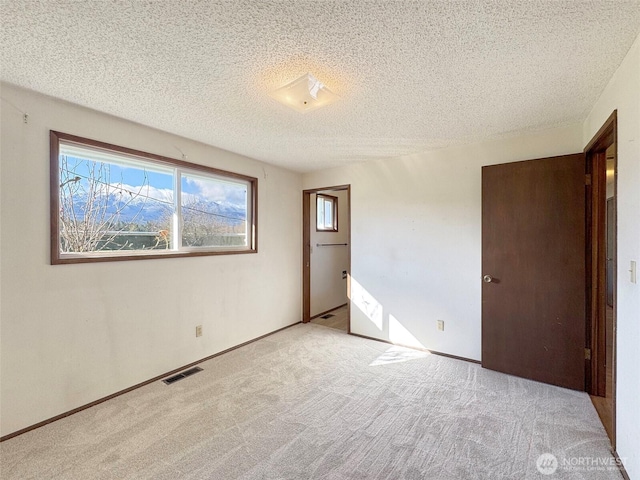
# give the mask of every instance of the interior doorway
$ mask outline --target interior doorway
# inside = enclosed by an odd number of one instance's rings
[[[597,411],[614,448],[615,444],[616,318],[616,282],[617,260],[616,250],[617,222],[617,114],[615,110],[607,121],[585,149],[587,172],[591,180],[588,192],[588,226],[590,233],[587,245],[587,299],[587,348],[591,354],[587,366],[587,390]]]
[[[351,241],[350,185],[340,185],[307,190],[303,190],[303,323],[313,321],[322,325],[340,329],[350,333],[350,308],[349,304]]]

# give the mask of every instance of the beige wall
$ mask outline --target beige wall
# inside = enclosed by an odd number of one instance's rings
[[[301,321],[301,214],[299,203],[302,176],[248,158],[3,84],[1,122],[1,325],[1,435],[5,435],[274,330]],[[182,158],[178,148],[188,156],[188,161],[253,176],[259,178],[259,254],[53,266],[49,265],[49,129],[57,130],[174,158]],[[204,337],[195,338],[195,326],[202,324]],[[29,124],[23,124],[23,111],[29,114]]]
[[[320,188],[327,185],[351,184],[352,280],[351,314],[352,332],[478,360],[481,350],[481,166],[579,152],[583,149],[581,125],[576,125],[518,137],[455,148],[445,149],[397,159],[372,162],[311,173],[303,176],[303,188]],[[445,320],[445,331],[437,331],[438,319]]]
[[[311,219],[310,231],[311,249],[310,304],[312,317],[318,314],[347,303],[347,296],[346,279],[342,279],[342,271],[348,270],[348,246],[317,247],[317,243],[347,243],[349,222],[348,213],[348,196],[347,191],[331,191],[325,193],[338,198],[338,232],[316,232],[316,195],[312,193],[310,201]]]
[[[632,479],[640,479],[640,381],[640,283],[631,283],[629,270],[632,259],[640,266],[640,35],[584,122],[583,143],[588,144],[613,111],[617,109],[618,127],[618,162],[617,205],[618,223],[617,252],[618,265],[617,272],[617,372],[616,415],[617,450],[624,463],[626,469]]]

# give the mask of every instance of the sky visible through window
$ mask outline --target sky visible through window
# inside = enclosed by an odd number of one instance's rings
[[[174,213],[174,176],[180,174],[182,245],[189,247],[209,247],[247,244],[247,183],[235,182],[209,175],[183,171],[174,167],[125,160],[121,163],[77,155],[65,155],[63,146],[60,157],[60,194],[62,251],[128,250],[174,248],[171,243]]]
[[[63,169],[61,177],[61,184],[80,176],[77,183],[82,185],[84,191],[88,190],[91,180],[113,188],[111,194],[117,197],[123,195],[137,195],[140,201],[153,201],[166,204],[173,204],[174,178],[173,173],[158,172],[148,168],[139,168],[125,167],[115,164],[110,164],[72,157],[68,157],[69,168]],[[187,173],[182,175],[181,184],[183,206],[196,202],[221,206],[234,210],[236,214],[227,215],[229,219],[246,220],[246,196],[247,190],[245,185],[206,178],[202,178]],[[99,176],[93,173],[100,163],[108,167],[108,171]]]

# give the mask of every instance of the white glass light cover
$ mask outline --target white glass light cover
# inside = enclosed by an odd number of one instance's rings
[[[338,96],[332,92],[323,84],[317,79],[309,73],[308,73],[299,78],[270,93],[271,97],[301,113],[305,113],[319,108],[329,104],[336,100]]]

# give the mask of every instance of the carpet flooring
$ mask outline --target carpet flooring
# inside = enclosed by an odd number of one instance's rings
[[[199,365],[205,370],[169,386],[159,381],[0,444],[1,479],[336,479],[439,479],[621,479],[615,467],[593,467],[612,462],[607,437],[587,394],[546,385],[482,369],[479,365],[351,336],[337,330],[309,324],[300,324]],[[535,466],[541,454],[552,453],[558,465],[554,474],[546,477]],[[553,468],[547,459],[542,468]]]

